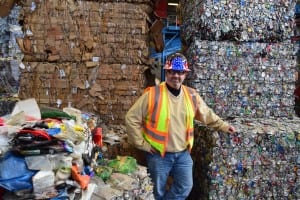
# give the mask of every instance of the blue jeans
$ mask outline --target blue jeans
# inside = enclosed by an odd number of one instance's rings
[[[164,158],[157,153],[152,154],[147,152],[146,157],[147,163],[150,176],[154,185],[154,195],[156,200],[182,200],[186,199],[191,191],[193,184],[193,174],[192,176],[193,161],[190,155],[189,151],[185,150],[185,151],[173,153],[166,153]],[[166,189],[167,180],[170,175],[173,179],[173,183],[168,191]]]

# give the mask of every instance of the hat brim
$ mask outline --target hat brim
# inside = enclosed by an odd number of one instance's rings
[[[190,69],[186,69],[180,70],[170,68],[172,67],[164,66],[163,69],[166,70],[170,70],[179,71],[183,71],[190,72],[191,70]]]

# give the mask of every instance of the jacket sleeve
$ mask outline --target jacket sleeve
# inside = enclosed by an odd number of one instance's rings
[[[197,96],[197,106],[196,112],[195,119],[212,128],[216,130],[219,130],[224,132],[228,132],[229,126],[229,124],[221,119],[218,115],[216,115],[212,109],[207,106],[207,105],[202,98],[198,95]]]
[[[128,142],[133,145],[137,148],[141,150],[149,152],[151,148],[150,143],[146,142],[142,134],[142,128],[147,111],[148,107],[148,93],[144,93],[134,104],[129,110],[126,115],[125,118],[126,127],[127,131],[128,138]]]

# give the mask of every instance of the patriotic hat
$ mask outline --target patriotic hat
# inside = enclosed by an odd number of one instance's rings
[[[165,70],[169,70],[184,71],[190,71],[192,70],[188,69],[188,64],[186,59],[183,55],[179,53],[175,53],[168,58],[164,67]]]

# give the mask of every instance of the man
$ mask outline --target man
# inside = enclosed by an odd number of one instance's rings
[[[168,58],[164,67],[166,74],[166,81],[157,86],[148,88],[145,92],[130,109],[126,115],[126,123],[129,142],[138,148],[146,152],[146,158],[149,172],[154,184],[154,195],[156,200],[166,199],[167,200],[179,200],[187,198],[192,188],[193,184],[192,170],[193,164],[190,154],[193,144],[193,119],[198,120],[212,128],[229,133],[235,133],[235,128],[224,121],[213,112],[194,89],[187,87],[182,84],[189,70],[186,58],[181,53],[175,53]],[[171,175],[173,182],[168,191],[166,189],[167,180]]]

